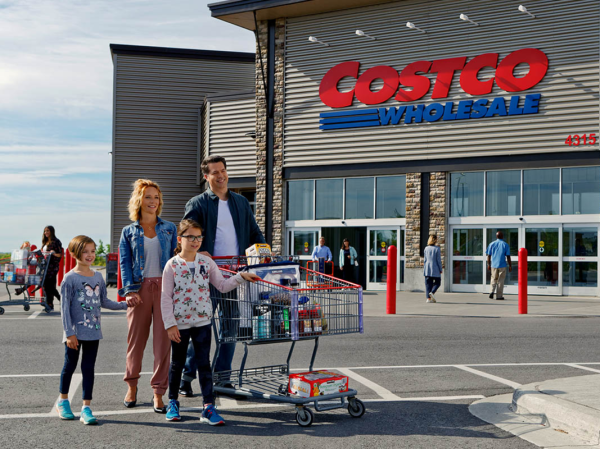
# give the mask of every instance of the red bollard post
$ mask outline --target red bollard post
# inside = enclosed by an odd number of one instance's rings
[[[66,255],[65,253],[69,251],[64,250],[61,259],[60,258],[59,269],[57,279],[58,286],[62,285],[63,276],[64,278],[65,260]]]
[[[397,250],[396,246],[392,245],[388,248],[387,273],[387,286],[386,309],[386,314],[396,314],[396,293],[397,275]]]
[[[525,248],[520,248],[518,255],[518,314],[528,314],[527,307],[527,259],[528,253]]]
[[[120,253],[118,256],[118,260],[119,262],[117,266],[118,270],[117,271],[117,288],[120,289],[123,287],[122,282],[121,272],[120,263]],[[118,295],[117,296],[117,301],[121,302],[126,300],[125,299],[125,298]]]
[[[71,255],[67,249],[65,256],[64,268],[64,272],[65,274],[69,272],[71,269]]]

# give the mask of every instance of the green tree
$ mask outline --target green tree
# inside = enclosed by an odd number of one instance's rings
[[[107,251],[102,240],[100,238],[99,240],[99,244],[96,250],[96,255],[98,256],[106,254]]]

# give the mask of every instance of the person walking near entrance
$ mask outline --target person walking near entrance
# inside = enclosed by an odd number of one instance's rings
[[[313,261],[323,258],[328,261],[332,261],[332,253],[329,247],[325,246],[325,237],[320,237],[318,246],[315,246],[311,257]]]
[[[257,243],[266,243],[264,236],[257,224],[249,202],[246,198],[228,189],[228,177],[225,157],[212,155],[202,160],[201,169],[209,188],[201,194],[190,199],[186,205],[184,219],[191,219],[200,225],[204,231],[204,238],[198,252],[208,257],[245,255],[245,248]],[[196,370],[194,347],[190,344],[188,348],[186,364],[184,369],[179,393],[184,396],[189,397],[193,396],[190,382],[196,378]],[[230,371],[236,343],[222,344],[215,363],[215,372]],[[220,312],[230,319],[224,321],[228,323],[238,323],[234,318],[239,316],[237,302],[228,300],[225,309]],[[238,331],[236,327],[220,329],[224,336],[235,338]],[[227,388],[234,388],[225,376],[221,376],[225,381],[223,386]],[[218,304],[212,304],[216,308]]]
[[[503,293],[507,264],[508,266],[508,271],[512,272],[512,264],[510,256],[510,247],[503,239],[503,233],[499,230],[496,235],[497,239],[489,245],[486,252],[487,258],[487,267],[491,272],[491,285],[492,289],[489,298],[493,300],[495,291],[496,293],[496,300],[504,300]]]
[[[427,303],[437,303],[434,295],[439,288],[441,284],[442,267],[441,250],[439,246],[436,246],[437,240],[437,235],[430,235],[427,243],[427,247],[424,250],[424,268],[426,300]]]
[[[355,262],[358,256],[356,250],[349,244],[349,240],[345,237],[340,251],[339,258],[339,265],[342,272],[342,278],[347,281],[354,283],[354,268]]]

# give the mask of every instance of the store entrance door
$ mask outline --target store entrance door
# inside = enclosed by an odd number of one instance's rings
[[[370,290],[386,290],[387,286],[387,266],[388,250],[391,245],[397,246],[397,290],[400,290],[400,285],[403,281],[405,252],[404,254],[404,229],[396,226],[390,227],[369,227],[369,247],[368,270],[368,281],[367,288]]]
[[[323,227],[321,230],[321,236],[325,237],[326,244],[331,250],[335,267],[334,275],[339,278],[342,278],[342,273],[339,266],[339,255],[343,239],[346,238],[349,240],[351,246],[354,247],[358,255],[358,267],[354,267],[354,279],[355,283],[360,284],[365,290],[367,285],[367,274],[366,270],[367,264],[367,227]]]

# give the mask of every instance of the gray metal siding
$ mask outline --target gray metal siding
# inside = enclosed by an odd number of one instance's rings
[[[225,101],[207,101],[206,106],[204,153],[208,155],[220,155],[226,158],[229,178],[256,176],[256,146],[253,138],[243,135],[256,129],[256,113],[255,98],[249,99]]]
[[[538,17],[533,19],[517,10],[519,3],[511,0],[443,0],[435,1],[407,0],[383,5],[291,19],[286,22],[284,159],[285,167],[323,164],[356,163],[503,155],[590,150],[598,150],[600,145],[569,147],[563,143],[569,134],[599,133],[599,94],[600,4],[597,0],[549,0],[526,3],[527,8]],[[351,109],[412,105],[461,100],[541,93],[540,112],[536,115],[416,123],[351,130],[319,131],[319,113],[334,110],[320,102],[318,91],[320,81],[330,68],[344,61],[361,61],[359,76],[369,68],[379,65],[389,65],[400,71],[411,62],[465,56],[469,59],[488,52],[500,53],[500,60],[510,53],[523,48],[538,48],[549,56],[549,71],[539,85],[520,93],[505,93],[495,85],[491,94],[473,97],[463,92],[459,84],[459,73],[455,74],[448,99],[431,100],[431,90],[420,100],[403,104],[392,99],[382,105],[366,106],[355,100]],[[332,46],[327,47],[307,41],[312,34]],[[458,19],[461,12],[481,25],[475,26]],[[357,28],[375,37],[376,41],[354,35]],[[428,33],[407,29],[406,21],[413,22]],[[350,90],[354,84],[341,80],[340,91]],[[486,68],[478,78],[485,80],[494,74]],[[529,67],[517,67],[515,74],[526,73]],[[379,90],[375,82],[372,90]]]
[[[161,217],[177,223],[181,218],[187,201],[200,192],[197,175],[198,165],[198,112],[207,94],[225,90],[254,88],[254,64],[250,62],[239,62],[127,55],[115,54],[114,58],[115,70],[115,86],[113,162],[113,211],[111,233],[112,246],[116,249],[122,228],[130,223],[127,206],[133,182],[139,178],[151,179],[159,183],[163,192],[164,205]]]

